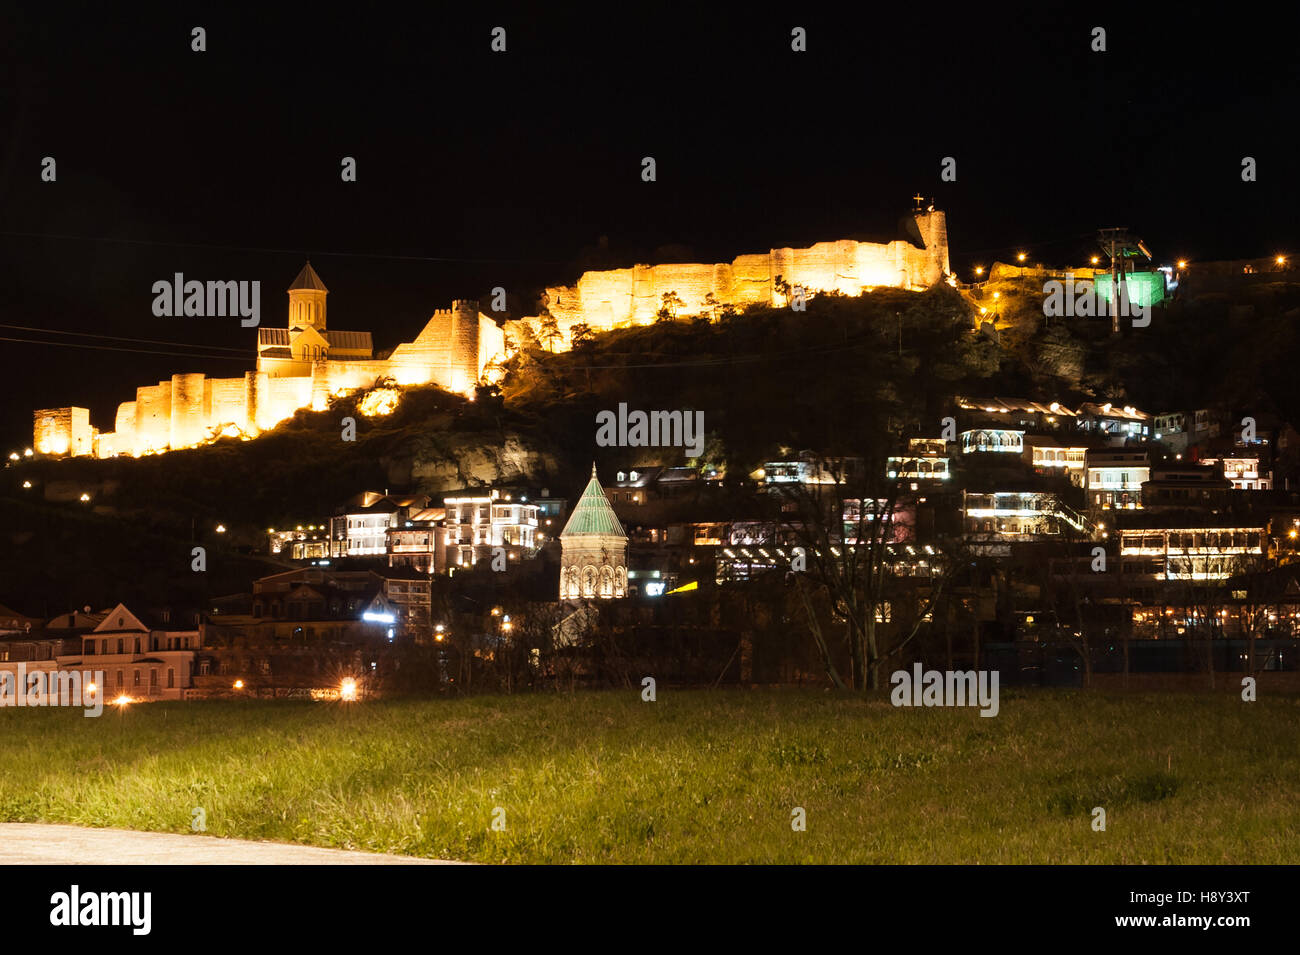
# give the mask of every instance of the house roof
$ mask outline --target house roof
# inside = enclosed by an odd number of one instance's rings
[[[308,260],[287,291],[307,289],[328,292],[322,281]]]
[[[992,397],[988,398],[961,396],[957,398],[957,405],[964,410],[979,410],[1006,413],[1027,411],[1051,415],[1074,416],[1075,412],[1057,402],[1046,404],[1031,399]]]
[[[591,479],[576,504],[561,534],[561,539],[579,537],[613,536],[627,538],[625,533],[612,507],[599,482],[595,465],[593,464]]]

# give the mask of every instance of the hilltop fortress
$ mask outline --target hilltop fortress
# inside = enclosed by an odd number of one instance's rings
[[[222,437],[253,438],[302,409],[326,410],[332,397],[369,388],[387,378],[401,385],[432,384],[466,395],[480,382],[491,378],[527,334],[541,338],[549,315],[560,338],[549,343],[559,351],[570,347],[575,325],[601,331],[654,322],[668,295],[676,294],[675,312],[682,316],[709,314],[718,308],[784,304],[784,285],[802,287],[811,294],[834,291],[854,296],[877,287],[924,289],[944,280],[950,272],[945,214],[930,207],[905,218],[906,239],[883,243],[841,240],[738,257],[721,264],[663,264],[583,273],[575,285],[546,288],[543,314],[500,323],[480,311],[477,301],[454,301],[450,309],[436,311],[413,341],[398,345],[386,359],[374,358],[371,332],[328,329],[325,285],[308,262],[290,287],[287,328],[257,328],[256,369],[236,378],[209,378],[201,373],[184,373],[136,389],[135,399],[119,404],[112,431],[101,432],[90,423],[88,409],[75,407],[37,410],[34,414],[34,448],[43,455],[135,456],[197,446]]]

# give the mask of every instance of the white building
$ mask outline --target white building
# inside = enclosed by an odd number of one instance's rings
[[[1086,491],[1089,506],[1096,509],[1136,509],[1142,507],[1142,485],[1150,479],[1149,457],[1145,450],[1108,450],[1088,451],[1086,459],[1087,469]]]

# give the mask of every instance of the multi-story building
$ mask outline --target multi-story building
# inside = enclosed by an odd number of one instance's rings
[[[450,568],[472,567],[480,559],[492,557],[494,548],[504,548],[509,561],[533,555],[538,546],[539,508],[535,503],[493,490],[486,493],[451,496],[444,499],[445,518],[443,530],[446,566]]]
[[[329,558],[331,553],[329,528],[326,524],[297,525],[295,529],[268,529],[269,550],[271,554],[294,560],[312,560]]]
[[[940,438],[909,438],[907,454],[889,456],[887,460],[887,477],[905,481],[946,481],[951,478],[950,459],[947,453],[947,442]]]
[[[427,508],[430,499],[424,495],[409,495],[399,496],[366,491],[353,498],[342,506],[330,523],[330,556],[334,558],[349,557],[382,556],[387,554],[387,532],[390,527],[402,526],[412,508],[419,509]]]
[[[766,462],[755,476],[766,486],[783,485],[815,485],[852,484],[862,478],[864,465],[863,459],[859,457],[823,457],[811,451],[803,451],[793,460]]]
[[[1233,485],[1222,476],[1218,468],[1210,465],[1176,464],[1151,468],[1149,479],[1142,485],[1142,506],[1149,508],[1177,509],[1194,508],[1217,509],[1226,506]]]
[[[1103,438],[1112,446],[1120,447],[1128,445],[1145,443],[1151,440],[1153,417],[1131,405],[1116,406],[1108,402],[1103,404],[1087,403],[1081,405],[1077,415],[1077,428],[1082,432]]]
[[[82,636],[80,651],[76,655],[59,658],[59,667],[88,671],[103,671],[105,700],[111,702],[124,698],[131,701],[181,700],[193,683],[195,657],[201,646],[200,622],[197,614],[178,615],[168,610],[146,615],[134,613],[121,603],[108,612],[96,627]]]
[[[962,454],[993,452],[1020,455],[1024,452],[1025,431],[1021,429],[1000,428],[991,426],[960,432]]]
[[[1245,453],[1239,451],[1223,457],[1210,457],[1202,458],[1200,464],[1221,467],[1223,476],[1237,490],[1271,490],[1272,486],[1271,473],[1266,470],[1261,473],[1259,453]]]
[[[996,491],[980,493],[963,492],[961,505],[965,532],[968,537],[995,542],[1029,541],[1059,534],[1062,511],[1056,495],[1034,491]]]
[[[1128,450],[1106,449],[1102,450],[1089,450],[1086,454],[1087,476],[1085,486],[1089,508],[1095,510],[1124,509],[1135,509],[1143,506],[1142,486],[1150,477],[1149,455],[1146,450]]]
[[[410,510],[401,524],[389,527],[386,532],[386,545],[389,556],[389,566],[395,568],[407,568],[428,574],[446,571],[446,549],[442,527],[446,512],[444,508],[422,508]]]
[[[1087,448],[1083,446],[1062,446],[1055,438],[1037,435],[1026,435],[1024,457],[1034,472],[1042,476],[1064,476],[1076,487],[1083,487],[1086,481],[1087,463]]]
[[[1211,518],[1192,516],[1171,521],[1163,521],[1155,518],[1145,521],[1145,527],[1125,527],[1119,531],[1120,543],[1121,573],[1165,580],[1221,580],[1243,572],[1266,555],[1267,527],[1265,523],[1220,522]]]

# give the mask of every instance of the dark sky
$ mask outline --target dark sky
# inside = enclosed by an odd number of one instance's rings
[[[0,336],[181,352],[181,357],[1,341],[0,448],[30,444],[32,408],[85,405],[105,431],[117,403],[176,371],[235,376],[252,367],[254,332],[232,319],[154,318],[150,285],[179,271],[191,278],[262,280],[263,325],[284,325],[287,287],[308,255],[330,289],[330,327],[372,330],[379,349],[413,338],[431,311],[501,284],[519,295],[572,277],[577,253],[604,235],[623,266],[650,259],[659,246],[684,244],[702,261],[850,236],[890,238],[918,189],[947,211],[954,268],[1030,250],[1048,263],[1082,262],[1096,228],[1124,224],[1143,237],[1159,260],[1253,257],[1294,249],[1297,217],[1295,16],[1256,9],[1227,21],[1167,7],[1102,8],[1083,14],[1043,5],[995,8],[957,17],[917,3],[912,18],[888,19],[875,4],[767,12],[763,4],[668,13],[657,4],[605,4],[594,17],[554,10],[447,14],[379,5],[299,6],[285,14],[176,3],[152,11],[109,3],[56,15],[40,9],[4,13],[0,49],[0,324],[45,331],[0,330]],[[234,347],[236,360],[196,357],[198,346]],[[1241,157],[1258,159],[1259,182],[1240,181]],[[1107,27],[1107,53],[1090,52],[1091,27]],[[808,52],[790,52],[791,27],[808,29]],[[507,53],[490,52],[490,29],[507,27]],[[341,157],[357,158],[358,182],[340,182]],[[41,157],[56,157],[58,182],[40,182]],[[941,157],[957,158],[957,182],[939,181]],[[207,53],[190,51],[191,27],[207,28]],[[641,157],[656,157],[658,182],[640,181]],[[61,337],[56,331],[88,332],[117,338]],[[133,344],[121,338],[183,343],[179,346]]]

